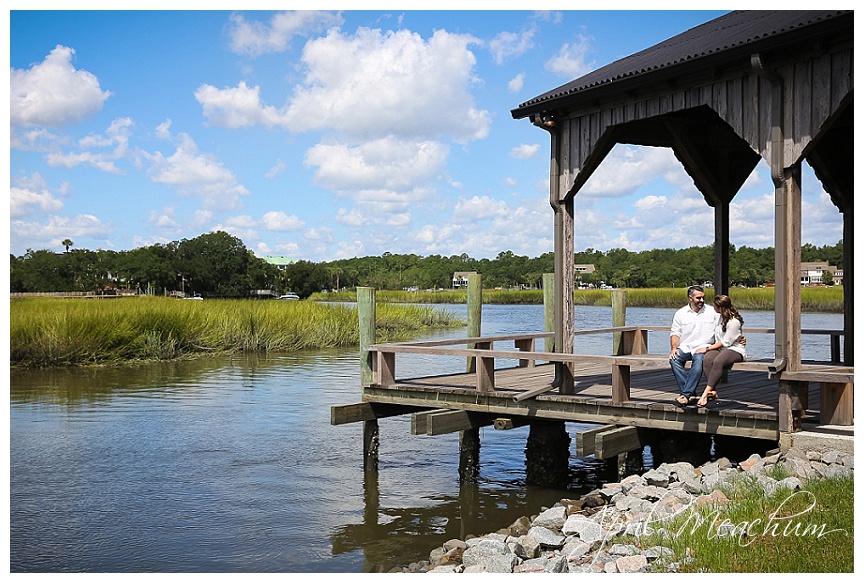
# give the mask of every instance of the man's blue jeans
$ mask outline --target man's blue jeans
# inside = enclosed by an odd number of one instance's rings
[[[697,387],[701,379],[703,368],[703,363],[704,353],[696,354],[684,353],[679,350],[676,358],[670,359],[670,364],[680,390],[681,394],[689,398],[695,395]],[[692,361],[690,369],[685,368],[686,361]]]

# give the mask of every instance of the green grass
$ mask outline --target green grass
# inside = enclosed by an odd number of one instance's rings
[[[137,360],[167,360],[208,353],[277,352],[359,345],[359,329],[356,308],[305,301],[293,302],[238,300],[211,300],[196,302],[157,297],[136,297],[106,300],[33,298],[12,299],[10,306],[10,358],[12,366],[37,367],[118,363]],[[446,311],[428,307],[401,305],[378,305],[377,310],[377,341],[384,342],[407,340],[425,330],[465,325]]]
[[[633,307],[678,308],[687,303],[687,293],[685,288],[635,288],[627,290],[627,305]],[[413,292],[378,290],[375,295],[378,302],[432,304],[453,304],[466,303],[467,295],[465,290],[445,290],[433,292]],[[827,287],[802,287],[801,292],[801,303],[803,312],[843,312],[843,286]],[[762,288],[733,288],[729,293],[738,310],[765,310],[770,311],[774,309],[774,287]],[[483,304],[543,304],[543,290],[497,290],[487,289],[482,292]],[[611,290],[574,290],[574,301],[575,305],[600,306],[611,306]],[[356,292],[346,291],[336,293],[314,294],[313,299],[324,301],[349,302],[356,301]],[[705,289],[708,302],[713,299],[714,289]]]
[[[665,534],[655,527],[655,532],[641,541],[642,548],[655,544],[670,547],[676,555],[671,561],[680,562],[680,572],[753,573],[821,573],[854,571],[854,477],[849,476],[808,481],[800,491],[780,489],[769,496],[749,477],[737,482],[735,486],[723,489],[731,503],[718,506],[691,506],[667,524],[662,524]]]

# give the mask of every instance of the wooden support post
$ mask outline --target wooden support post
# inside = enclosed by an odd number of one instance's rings
[[[476,483],[479,476],[479,464],[480,448],[479,427],[465,430],[459,432],[459,481],[461,484]]]
[[[381,386],[389,386],[395,384],[395,353],[389,352],[377,352],[372,355],[374,359],[373,364],[375,364],[373,379],[375,383]]]
[[[542,280],[543,284],[544,318],[544,332],[554,332],[554,274],[550,273],[545,273]],[[554,337],[545,338],[545,352],[555,352]]]
[[[648,354],[648,330],[638,329],[636,330],[625,331],[621,333],[622,335],[623,354],[632,355]]]
[[[630,365],[612,364],[612,400],[613,404],[619,404],[630,400]]]
[[[612,311],[612,327],[622,327],[626,325],[627,290],[616,289],[611,291]],[[625,349],[622,332],[613,332],[613,338],[612,355],[623,355]]]
[[[784,169],[782,177],[775,186],[775,358],[784,360],[786,371],[797,371],[801,369],[801,286],[800,282],[802,205],[801,194],[801,164],[797,163],[792,166]]]
[[[854,331],[854,302],[855,298],[854,291],[854,227],[852,197],[851,193],[848,198],[850,202],[843,210],[843,249],[844,271],[843,281],[844,293],[844,329],[843,362],[846,366],[853,366],[854,360],[854,347],[853,343]]]
[[[794,433],[801,430],[801,422],[806,412],[808,401],[808,394],[809,382],[805,381],[793,381],[780,379],[779,383],[778,428],[781,433]]]
[[[359,327],[361,378],[361,386],[367,386],[373,382],[373,367],[370,354],[366,347],[375,344],[376,334],[376,300],[375,289],[370,287],[357,287],[357,306]]]
[[[518,339],[514,341],[515,348],[520,351],[529,352],[533,352],[535,344],[534,338],[525,338],[523,339]],[[536,362],[532,359],[519,359],[518,364],[519,367],[534,367]]]
[[[530,429],[526,449],[526,482],[530,485],[561,488],[566,487],[569,477],[569,450],[570,438],[563,421],[535,420],[530,423]]]
[[[729,254],[730,232],[729,220],[730,212],[730,206],[729,201],[723,200],[714,205],[715,229],[715,253],[714,286],[716,294],[729,295],[729,277],[730,269]]]
[[[481,357],[476,359],[476,382],[477,390],[481,392],[493,391],[495,387],[494,357]],[[476,344],[475,348],[489,350],[493,347],[491,342],[484,342]]]
[[[363,449],[364,471],[369,472],[378,472],[379,450],[379,427],[377,419],[363,422]]]
[[[852,383],[833,383],[821,382],[820,409],[820,423],[824,425],[834,425],[849,426],[853,425],[853,387]]]
[[[467,334],[469,338],[480,337],[481,333],[482,305],[482,280],[480,274],[470,274],[468,277],[467,300]],[[474,357],[467,357],[466,372],[474,372],[476,365]],[[468,348],[474,348],[473,344],[469,343]]]

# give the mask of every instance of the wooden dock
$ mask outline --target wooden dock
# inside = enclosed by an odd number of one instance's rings
[[[362,387],[362,404],[333,408],[331,422],[338,424],[413,412],[415,433],[439,434],[496,423],[515,426],[542,419],[775,440],[788,428],[790,415],[799,423],[805,421],[852,425],[852,368],[832,363],[802,363],[799,370],[772,374],[770,361],[745,361],[728,372],[728,380],[718,387],[719,398],[704,408],[682,407],[673,401],[679,392],[666,355],[645,353],[648,327],[623,327],[582,331],[577,334],[622,333],[625,337],[626,354],[605,356],[536,352],[534,343],[550,334],[529,334],[368,346],[372,380]],[[473,371],[416,378],[397,378],[396,355],[407,358],[412,354],[468,357],[475,360]],[[565,394],[552,386],[556,363],[566,363],[573,374],[573,391]],[[519,362],[519,366],[495,367],[495,361]],[[495,343],[513,345],[513,349],[493,349]],[[792,394],[783,394],[782,386],[793,386]],[[828,331],[805,331],[805,333],[832,333]]]

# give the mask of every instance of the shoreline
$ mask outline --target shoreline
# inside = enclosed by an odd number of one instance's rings
[[[666,530],[669,521],[700,509],[716,514],[732,502],[726,493],[745,480],[756,484],[766,496],[787,490],[792,497],[810,480],[854,475],[854,456],[834,450],[817,452],[792,448],[783,454],[776,451],[763,455],[755,454],[736,464],[723,457],[694,468],[689,462],[664,463],[641,474],[634,474],[614,483],[608,483],[576,499],[563,499],[531,518],[523,516],[507,527],[494,532],[464,540],[452,539],[431,551],[429,560],[394,568],[390,572],[417,573],[607,573],[679,572],[698,562],[689,552],[682,555],[665,544],[682,533]],[[699,534],[707,537],[742,536],[742,531],[712,531],[705,525]],[[763,528],[768,536],[779,534],[777,523],[772,532],[767,522]],[[774,479],[778,472],[788,477]]]

